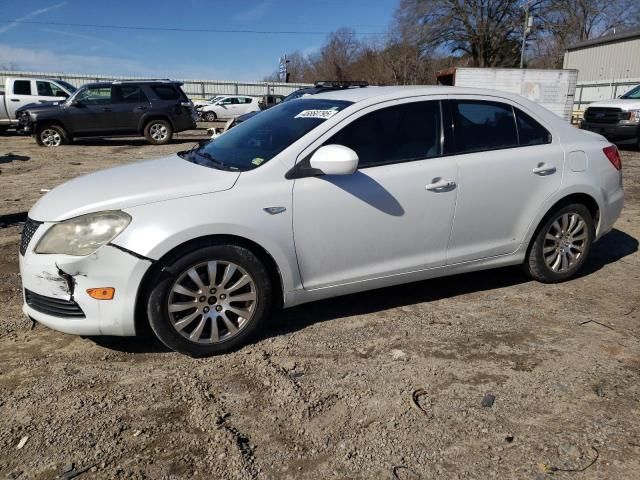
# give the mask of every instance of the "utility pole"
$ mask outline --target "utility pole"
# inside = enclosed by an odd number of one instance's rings
[[[520,63],[520,68],[522,69],[524,65],[524,57],[526,45],[526,40],[527,36],[530,32],[533,25],[533,18],[529,12],[530,8],[531,0],[527,0],[524,5],[525,11],[525,17],[523,35],[521,50]]]

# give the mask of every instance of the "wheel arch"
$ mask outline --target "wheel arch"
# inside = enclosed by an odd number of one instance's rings
[[[143,134],[146,127],[151,121],[156,120],[163,120],[168,122],[171,126],[172,130],[176,131],[175,130],[175,126],[170,117],[164,114],[160,114],[152,113],[147,116],[143,117],[140,124],[139,131]]]
[[[574,203],[579,203],[585,205],[591,214],[594,221],[594,225],[596,230],[596,235],[599,228],[601,207],[596,198],[592,195],[583,191],[578,191],[566,195],[556,200],[552,205],[545,208],[543,214],[532,224],[536,227],[530,230],[526,243],[526,252],[528,253],[539,231],[553,213],[564,206]]]
[[[150,292],[150,280],[153,276],[166,269],[166,266],[184,254],[184,252],[207,246],[223,244],[231,244],[241,246],[248,249],[258,257],[266,267],[270,277],[274,294],[273,305],[277,308],[282,308],[284,304],[284,282],[281,270],[274,258],[266,249],[254,241],[241,236],[229,234],[214,234],[194,238],[175,246],[161,257],[147,270],[140,283],[136,297],[135,310],[135,330],[137,334],[141,333],[146,334],[151,333],[146,311],[146,300]]]
[[[69,139],[73,132],[69,130],[67,126],[63,121],[57,118],[53,118],[51,119],[42,119],[40,120],[36,119],[34,123],[34,127],[33,131],[36,135],[39,130],[43,128],[48,125],[52,125],[57,126],[63,129]]]

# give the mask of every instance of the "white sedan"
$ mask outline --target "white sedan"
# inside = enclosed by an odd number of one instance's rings
[[[259,102],[261,98],[248,96],[225,96],[209,105],[204,106],[199,109],[201,113],[201,117],[210,122],[220,119],[230,119],[251,112],[260,111]]]
[[[320,299],[441,276],[508,265],[521,265],[529,276],[545,283],[571,279],[586,261],[593,242],[611,230],[623,206],[621,163],[616,147],[598,135],[573,128],[551,112],[518,96],[494,91],[445,87],[380,87],[336,91],[282,103],[237,126],[211,142],[158,160],[138,162],[77,178],[51,191],[32,208],[23,233],[20,258],[26,316],[57,330],[80,335],[135,335],[146,323],[167,347],[196,357],[235,350],[264,326],[272,306],[288,307]]]

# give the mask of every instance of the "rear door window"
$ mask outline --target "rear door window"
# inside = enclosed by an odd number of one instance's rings
[[[31,88],[31,80],[15,80],[13,87],[13,94],[18,95],[32,95]]]
[[[145,103],[149,101],[146,96],[140,87],[136,85],[118,85],[113,87],[112,93],[113,99],[113,103]]]
[[[410,103],[384,108],[362,116],[345,127],[324,144],[337,144],[349,147],[358,154],[360,168],[424,159],[441,155],[441,148],[440,101],[426,101]]]
[[[467,153],[515,147],[519,145],[517,129],[512,107],[506,104],[496,102],[469,100],[456,100],[451,103],[454,122],[454,133],[455,149],[457,153]]]

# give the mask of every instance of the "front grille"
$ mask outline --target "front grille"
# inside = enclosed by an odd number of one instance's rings
[[[24,256],[27,250],[27,248],[33,236],[39,227],[43,223],[35,221],[28,217],[23,227],[20,246],[20,253]]]
[[[31,239],[40,225],[42,225],[42,222],[37,222],[27,217],[27,220],[22,228],[22,237],[20,240],[20,255],[24,256],[31,241]]]
[[[18,123],[21,128],[29,127],[31,123],[30,115],[26,112],[21,112],[17,114]]]
[[[589,107],[585,112],[585,120],[588,122],[614,124],[620,122],[618,121],[628,119],[629,113],[625,112],[618,108],[594,107]]]
[[[58,317],[75,318],[83,318],[86,316],[78,304],[72,300],[66,300],[58,298],[49,297],[37,294],[29,290],[25,289],[25,295],[26,303],[35,310],[45,314]]]

